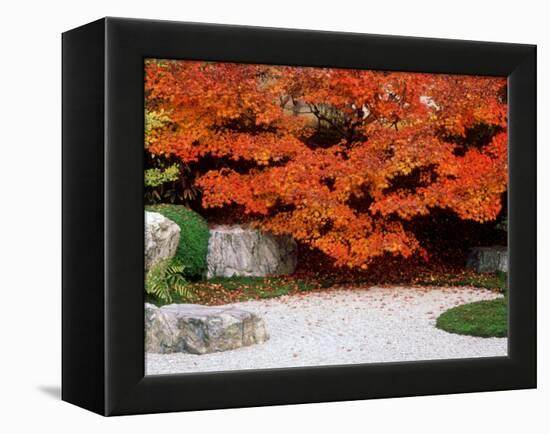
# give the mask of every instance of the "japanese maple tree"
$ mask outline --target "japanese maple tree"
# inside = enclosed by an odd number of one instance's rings
[[[149,60],[146,64],[145,88],[147,117],[145,146],[151,155],[192,164],[204,159],[234,162],[230,164],[215,164],[197,177],[196,183],[202,191],[202,206],[206,208],[240,204],[252,224],[279,234],[288,234],[333,257],[337,265],[366,268],[372,259],[385,253],[406,256],[426,253],[405,222],[439,208],[451,210],[461,218],[484,222],[495,220],[502,207],[501,198],[507,187],[507,123],[506,82],[504,78],[339,69],[181,61]]]

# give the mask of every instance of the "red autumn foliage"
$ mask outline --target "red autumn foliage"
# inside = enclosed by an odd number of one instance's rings
[[[202,206],[206,208],[240,205],[255,225],[275,233],[288,234],[334,258],[336,265],[367,268],[374,258],[388,253],[408,257],[414,254],[427,255],[413,233],[405,228],[404,222],[438,209],[451,210],[462,219],[484,222],[495,220],[502,207],[501,198],[507,187],[507,109],[504,78],[394,72],[181,61],[150,60],[146,62],[146,110],[165,119],[147,132],[146,146],[149,153],[192,163],[207,159],[222,159],[236,164],[213,167],[201,174],[195,182],[202,190]]]

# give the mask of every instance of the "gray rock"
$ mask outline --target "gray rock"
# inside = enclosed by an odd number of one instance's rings
[[[145,212],[145,271],[147,271],[154,265],[162,260],[172,258],[176,252],[180,237],[180,229],[178,225],[159,213],[151,212]]]
[[[238,226],[218,226],[210,230],[207,259],[207,278],[218,277],[280,275],[293,273],[296,267],[297,257],[297,247],[295,241],[290,236],[277,236],[270,233]]]
[[[229,350],[264,342],[269,338],[263,320],[254,314],[231,306],[207,306],[188,304],[174,304],[163,306],[159,308],[151,304],[145,303],[145,351],[152,353],[165,353],[184,352],[196,354],[203,354]]]
[[[145,306],[145,346],[146,352],[150,352],[163,353],[170,349],[174,340],[177,335],[177,331],[175,322],[165,315],[159,308],[152,304],[146,303]]]
[[[494,246],[492,247],[477,247],[470,249],[467,257],[466,266],[478,272],[490,272],[499,271],[508,272],[508,252],[506,246]]]

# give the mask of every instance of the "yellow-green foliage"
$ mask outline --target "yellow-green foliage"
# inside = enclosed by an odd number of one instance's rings
[[[152,133],[155,129],[159,129],[163,127],[166,123],[170,122],[170,118],[167,113],[163,110],[157,112],[155,111],[147,111],[146,109],[145,114],[144,124],[145,132],[145,147],[147,148],[150,143],[154,140],[154,136]]]
[[[157,187],[164,183],[176,181],[178,179],[180,172],[178,165],[176,163],[163,169],[157,167],[145,170],[144,177],[145,186],[150,187]]]

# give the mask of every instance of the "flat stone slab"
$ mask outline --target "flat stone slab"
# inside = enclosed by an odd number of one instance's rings
[[[493,246],[491,247],[477,247],[470,249],[467,257],[466,266],[478,272],[492,272],[497,271],[508,272],[508,251],[506,246]]]
[[[145,351],[152,353],[169,353],[182,352],[196,354],[203,354],[230,350],[267,341],[269,337],[262,319],[253,313],[231,306],[207,306],[191,304],[174,304],[163,306],[159,308],[146,302],[145,307]]]

